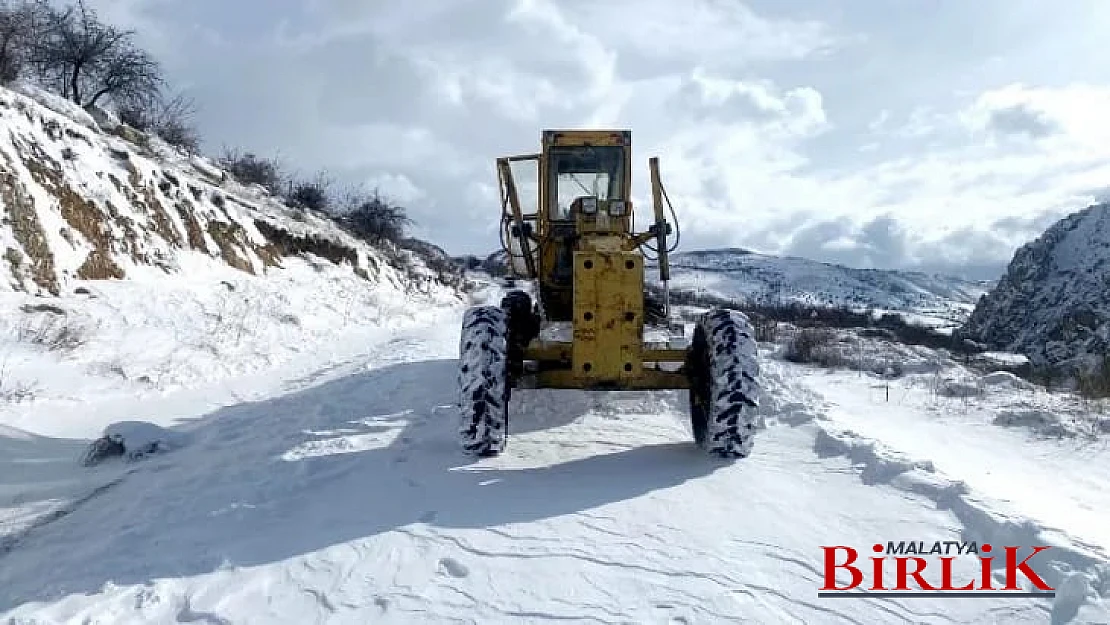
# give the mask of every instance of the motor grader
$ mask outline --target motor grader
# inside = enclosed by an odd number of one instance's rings
[[[703,450],[727,458],[746,458],[753,446],[759,392],[757,346],[749,320],[742,312],[713,307],[695,320],[691,340],[671,310],[669,291],[669,247],[672,224],[665,219],[664,199],[677,226],[677,219],[660,179],[657,157],[649,159],[654,220],[645,231],[636,232],[632,201],[631,132],[627,130],[544,130],[540,153],[503,157],[496,160],[501,193],[501,243],[508,260],[510,276],[533,287],[508,291],[498,305],[473,306],[464,313],[459,346],[458,393],[461,444],[466,452],[479,456],[495,456],[505,449],[509,428],[510,395],[513,389],[649,390],[687,388],[693,439]],[[534,205],[524,206],[513,166],[529,162],[535,165]],[[661,290],[645,282],[645,261],[657,262]]]

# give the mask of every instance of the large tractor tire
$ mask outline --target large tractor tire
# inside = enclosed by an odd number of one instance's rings
[[[695,442],[702,448],[714,455],[727,458],[745,458],[751,453],[757,428],[757,416],[754,411],[758,406],[760,389],[759,382],[758,344],[752,327],[746,316],[741,313],[725,309],[712,309],[700,317],[695,327],[693,340],[688,350],[686,367],[690,379],[689,402],[691,423]]]
[[[459,434],[464,451],[470,454],[485,457],[499,454],[506,445],[510,389],[509,372],[509,335],[508,312],[496,306],[477,306],[466,311],[463,318],[459,349],[459,365],[457,381],[459,407],[461,414]]]
[[[523,373],[523,361],[524,351],[531,340],[539,334],[541,321],[529,294],[523,291],[510,291],[501,300],[500,307],[507,315],[506,321],[507,327],[509,373],[510,383]]]

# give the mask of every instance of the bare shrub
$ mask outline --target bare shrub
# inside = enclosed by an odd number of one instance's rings
[[[334,181],[322,170],[313,179],[291,182],[286,198],[289,205],[294,208],[323,212],[328,210],[333,205],[332,188]]]
[[[84,332],[63,315],[48,314],[26,319],[18,326],[16,337],[18,341],[40,346],[52,351],[68,351],[78,348],[86,342]]]
[[[29,61],[30,48],[34,40],[34,13],[33,6],[25,2],[10,3],[0,1],[0,83],[8,84],[21,76]]]
[[[138,130],[155,134],[171,145],[182,149],[190,154],[200,153],[200,139],[192,120],[196,112],[196,106],[193,100],[180,93],[170,97],[158,93],[150,97],[132,99],[117,106],[117,113],[122,122]]]
[[[749,317],[755,332],[755,340],[762,342],[775,342],[778,337],[778,322],[772,318],[761,315],[750,314]]]
[[[38,388],[38,384],[33,382],[28,382],[14,378],[8,364],[8,357],[6,354],[0,361],[0,400],[10,403],[17,403],[34,398]]]
[[[379,243],[386,241],[399,244],[404,237],[406,227],[413,223],[407,216],[405,209],[384,197],[376,189],[368,194],[355,194],[347,199],[348,210],[339,217],[339,221],[356,235],[371,243]]]
[[[1079,395],[1087,399],[1096,399],[1110,397],[1110,355],[1104,355],[1100,363],[1090,371],[1085,371],[1076,375],[1076,389]]]
[[[274,195],[279,195],[283,185],[283,178],[282,167],[276,158],[266,159],[249,152],[241,153],[237,150],[225,148],[224,153],[219,159],[220,166],[224,168],[240,183],[249,185],[254,184],[260,185]]]
[[[830,367],[837,359],[833,346],[836,336],[832,330],[828,328],[813,327],[815,328],[802,328],[797,333],[786,345],[783,357],[790,362],[801,363],[813,363],[826,364]]]

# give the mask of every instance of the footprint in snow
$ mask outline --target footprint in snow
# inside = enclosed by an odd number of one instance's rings
[[[439,572],[457,578],[463,578],[469,576],[469,571],[467,567],[458,561],[452,558],[443,558],[439,560]]]

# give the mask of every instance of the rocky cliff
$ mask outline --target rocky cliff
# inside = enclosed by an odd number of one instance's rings
[[[1097,204],[1072,214],[1056,223],[1037,239],[1019,248],[1011,261],[1005,274],[995,287],[980,299],[960,334],[996,348],[1020,352],[1026,355],[1034,365],[1060,367],[1072,370],[1087,370],[1101,362],[1110,342],[1110,204]]]

